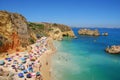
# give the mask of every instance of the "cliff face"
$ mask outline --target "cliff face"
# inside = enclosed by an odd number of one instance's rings
[[[75,37],[74,33],[70,27],[62,24],[51,23],[47,23],[43,22],[41,23],[29,23],[29,27],[37,34],[48,36],[52,37],[54,40],[62,40],[63,36]]]
[[[80,29],[78,32],[78,34],[82,35],[95,36],[99,36],[100,34],[98,30],[94,30],[86,29]]]
[[[5,11],[0,11],[0,52],[5,52],[11,50],[20,50],[19,47],[24,47],[31,43],[34,43],[36,39],[36,35],[49,36],[53,38],[55,40],[62,40],[63,36],[75,37],[73,36],[75,36],[73,32],[70,27],[67,26],[62,24],[50,23],[31,23],[27,22],[27,20],[21,15],[16,13],[12,13]]]
[[[11,13],[4,11],[0,11],[0,52],[2,52],[6,51],[10,49],[14,49],[15,50],[20,46],[24,46],[28,44],[28,37],[29,37],[27,29],[27,22],[25,18],[21,15],[16,13]]]
[[[61,30],[58,28],[52,28],[51,32],[50,30],[48,34],[53,40],[62,40],[63,37],[62,34]]]

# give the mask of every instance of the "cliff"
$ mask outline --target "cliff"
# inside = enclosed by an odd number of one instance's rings
[[[100,34],[98,30],[94,30],[86,29],[80,29],[78,32],[78,34],[82,35],[95,36],[99,36]]]
[[[104,50],[109,53],[116,54],[120,54],[120,45],[117,46],[113,45],[114,46],[108,47]]]
[[[12,13],[5,11],[0,11],[0,52],[5,52],[11,49],[12,50],[20,50],[18,49],[20,46],[24,47],[29,44],[29,40],[28,40],[30,36],[28,32],[27,23],[26,19],[21,15],[16,13]]]
[[[70,27],[62,24],[50,23],[44,23],[46,22],[39,23],[35,23],[27,22],[26,18],[21,15],[22,14],[8,12],[6,11],[0,11],[0,52],[9,52],[11,50],[17,51],[21,50],[21,48],[25,47],[30,44],[33,44],[36,40],[38,38],[42,36],[49,36],[55,40],[62,40],[63,36],[75,37],[74,33]]]
[[[31,29],[37,34],[41,36],[45,35],[43,36],[49,36],[55,40],[62,40],[63,36],[74,37],[75,37],[74,33],[70,27],[62,24],[50,23],[43,22],[39,23],[33,23],[29,22],[28,24]]]

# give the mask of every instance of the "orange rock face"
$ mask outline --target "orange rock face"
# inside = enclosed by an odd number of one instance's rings
[[[19,47],[24,45],[25,47],[28,43],[28,39],[29,37],[27,29],[27,22],[25,18],[21,15],[16,13],[11,13],[4,11],[0,11],[0,52],[5,52],[11,50],[17,50],[18,48]]]

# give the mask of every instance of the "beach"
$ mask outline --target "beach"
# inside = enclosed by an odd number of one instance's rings
[[[11,74],[15,74],[14,75],[11,80],[47,80],[51,80],[51,57],[53,53],[54,53],[56,49],[54,47],[52,43],[52,39],[48,37],[49,38],[45,37],[40,38],[42,39],[36,41],[36,43],[29,46],[27,47],[30,48],[30,49],[23,52],[16,52],[12,54],[6,53],[6,54],[2,59],[1,57],[0,61],[4,61],[4,64],[0,66],[0,69],[4,71],[8,71],[13,73]],[[7,78],[6,80],[10,80],[11,79],[7,79],[10,78],[5,76],[0,76],[0,80],[3,80],[3,78]],[[27,76],[30,72],[31,76],[29,79]],[[22,76],[18,74],[23,74],[23,76]],[[19,69],[22,68],[24,69]]]

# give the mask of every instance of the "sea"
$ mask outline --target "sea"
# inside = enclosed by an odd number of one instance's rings
[[[90,36],[86,36],[78,35],[78,30],[81,28],[72,28],[72,29],[77,37],[77,39],[66,37],[64,37],[63,41],[54,41],[54,44],[57,49],[57,52],[53,55],[52,60],[52,71],[51,69],[52,76],[52,80],[120,80],[120,54],[110,54],[106,52],[105,53],[105,48],[112,45],[120,45],[120,28],[96,28],[101,32],[99,33],[108,32],[109,35],[107,36],[100,36],[96,37]],[[93,29],[97,29],[95,28],[90,28]]]

